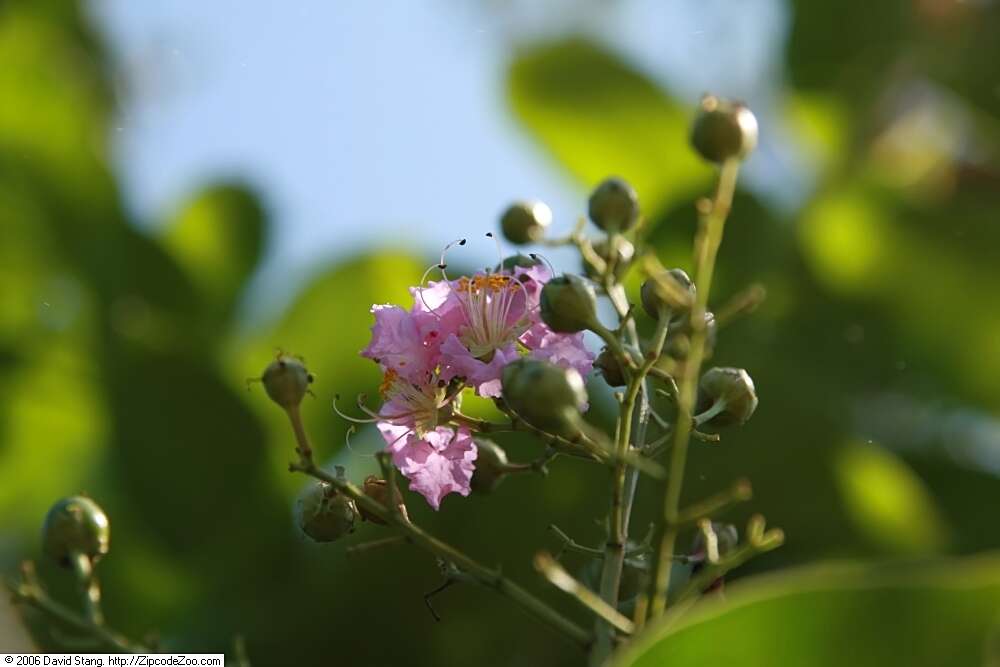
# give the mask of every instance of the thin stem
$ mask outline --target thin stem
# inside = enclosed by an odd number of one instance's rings
[[[93,564],[89,556],[81,552],[70,553],[70,562],[81,590],[85,613],[89,621],[95,625],[100,626],[104,624],[104,617],[101,608],[101,590],[93,570]]]
[[[548,581],[561,590],[571,595],[606,623],[626,634],[631,634],[634,630],[634,623],[620,612],[569,574],[551,555],[545,552],[539,552],[535,558],[535,567]]]
[[[549,530],[561,540],[562,544],[563,550],[568,550],[587,555],[597,557],[602,557],[605,553],[600,549],[579,544],[563,531],[554,524],[550,524]]]
[[[663,498],[663,520],[660,527],[659,550],[654,565],[649,613],[652,618],[661,615],[667,606],[670,567],[677,535],[677,521],[688,447],[692,426],[691,422],[698,379],[704,355],[706,337],[705,318],[718,250],[722,239],[725,223],[732,204],[740,161],[732,158],[723,162],[715,196],[710,208],[701,218],[696,242],[695,273],[696,298],[690,314],[692,329],[690,348],[681,373],[678,398],[678,416],[668,470],[668,479]]]
[[[25,561],[22,565],[22,582],[8,585],[14,601],[30,606],[70,627],[80,631],[121,652],[130,653],[149,653],[150,651],[146,646],[133,642],[126,637],[74,611],[49,597],[35,578],[33,564]]]
[[[364,493],[362,489],[345,479],[340,478],[320,469],[313,463],[311,455],[307,456],[303,453],[312,451],[305,428],[295,429],[299,445],[300,461],[289,466],[290,471],[303,473],[331,485],[339,492],[353,499],[359,506],[395,527],[415,545],[451,563],[482,585],[506,596],[528,612],[560,632],[586,651],[593,640],[588,632],[530,593],[502,575],[499,571],[492,570],[410,522],[400,513],[388,508]],[[393,492],[390,488],[390,499]],[[293,426],[297,421],[293,418]]]
[[[618,603],[621,575],[623,569],[631,508],[637,482],[636,474],[629,474],[628,465],[621,461],[615,468],[613,477],[611,506],[609,510],[609,525],[601,578],[600,591],[602,599],[614,608]],[[645,438],[645,429],[649,416],[649,408],[644,390],[646,376],[659,357],[667,336],[669,318],[663,312],[658,320],[651,347],[642,366],[631,377],[620,409],[616,453],[622,461],[631,450],[632,426],[637,401],[641,393],[643,398],[637,434],[640,444]],[[594,661],[604,660],[611,650],[613,631],[609,624],[598,623]]]

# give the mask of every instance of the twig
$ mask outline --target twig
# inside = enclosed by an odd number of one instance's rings
[[[613,627],[626,634],[631,634],[634,630],[634,625],[631,620],[623,615],[596,594],[567,573],[565,569],[549,554],[545,552],[539,552],[535,557],[534,563],[537,570],[559,589],[571,595],[591,611]]]

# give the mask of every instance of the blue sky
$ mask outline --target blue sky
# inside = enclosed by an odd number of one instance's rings
[[[583,210],[586,192],[560,171],[510,118],[503,92],[504,71],[517,42],[568,33],[588,34],[618,50],[679,97],[693,102],[707,89],[750,100],[765,120],[780,82],[780,52],[788,20],[780,0],[660,2],[656,0],[458,3],[443,0],[358,2],[301,1],[292,3],[180,0],[168,3],[92,0],[91,11],[111,43],[119,75],[122,104],[115,132],[115,159],[129,205],[145,223],[153,226],[200,184],[218,177],[239,177],[254,183],[267,201],[276,222],[275,242],[253,294],[251,309],[290,289],[320,263],[374,245],[388,244],[433,254],[451,239],[491,230],[502,207],[515,198],[541,198],[552,206],[558,225],[568,227]],[[749,184],[786,202],[795,159],[777,137],[770,137],[750,165]],[[492,244],[468,245],[467,260],[481,265],[496,256]]]

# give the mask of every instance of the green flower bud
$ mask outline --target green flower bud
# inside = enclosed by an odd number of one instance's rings
[[[540,317],[553,331],[563,333],[575,333],[592,327],[596,322],[596,295],[592,286],[582,278],[571,273],[551,279],[545,284],[540,295]]]
[[[758,138],[758,125],[755,116],[746,106],[707,95],[701,102],[701,111],[694,121],[691,137],[691,142],[696,151],[708,161],[720,163],[730,158],[744,159],[756,146]]]
[[[519,253],[505,258],[494,269],[494,271],[512,271],[515,267],[528,268],[543,264],[542,260],[532,255],[526,255]]]
[[[594,252],[607,263],[614,262],[614,276],[618,281],[622,278],[631,266],[635,253],[635,249],[632,243],[623,238],[618,238],[616,246],[616,251],[612,256],[610,239],[603,239],[593,245]],[[598,280],[600,275],[593,265],[584,260],[583,265],[584,273],[593,280]]]
[[[637,194],[629,183],[620,178],[612,177],[606,179],[597,186],[590,196],[588,204],[588,213],[590,218],[596,226],[607,232],[618,231],[623,232],[629,230],[638,222],[640,211]]]
[[[752,415],[758,406],[758,399],[752,379],[745,369],[715,367],[710,369],[702,376],[699,386],[698,414],[696,418],[699,424],[708,424],[714,426],[723,426],[735,424],[744,424]]]
[[[552,212],[547,205],[539,201],[517,202],[506,209],[501,218],[501,229],[506,239],[514,244],[521,245],[536,242],[543,238],[547,227],[552,223]]]
[[[323,543],[335,541],[353,532],[358,512],[354,501],[340,493],[327,482],[316,482],[311,484],[297,504],[297,519],[300,529],[313,541]]]
[[[268,365],[260,378],[269,397],[280,406],[287,409],[298,406],[309,389],[309,385],[314,381],[314,376],[306,368],[303,362],[298,358],[282,354]]]
[[[581,413],[588,401],[583,379],[575,369],[559,367],[548,362],[527,358],[523,358],[506,365],[502,380],[502,396],[506,404],[528,423],[547,432],[565,436],[576,432],[572,415]]]
[[[46,555],[65,567],[69,566],[73,555],[82,554],[90,558],[91,562],[95,562],[109,550],[110,530],[108,517],[100,506],[88,497],[82,496],[74,496],[59,500],[51,508],[45,518],[43,526],[43,549]]]
[[[686,272],[679,268],[675,268],[664,272],[658,276],[649,278],[643,282],[640,292],[640,298],[643,309],[652,319],[658,319],[661,307],[665,307],[672,319],[690,310],[690,302],[694,300],[696,293],[696,287]],[[674,284],[677,288],[678,295],[672,295],[659,282]],[[685,303],[678,297],[685,293],[689,295],[689,302]]]
[[[679,319],[671,322],[664,348],[664,353],[673,359],[682,360],[688,356],[692,331],[689,313]],[[708,360],[712,355],[717,337],[717,326],[714,314],[710,312],[705,312],[705,337],[704,358]]]
[[[594,364],[607,384],[612,387],[618,387],[627,385],[628,379],[624,369],[617,358],[608,348],[604,348],[595,360]]]
[[[472,491],[483,494],[488,494],[495,490],[507,473],[508,460],[505,451],[492,441],[484,438],[475,438],[478,451],[473,476],[471,480],[471,487]]]
[[[391,507],[390,502],[394,502],[397,510],[405,520],[409,521],[407,509],[398,486],[391,495],[391,501],[388,481],[371,474],[363,482],[363,490],[366,495],[387,508]],[[381,525],[387,525],[386,521],[361,506],[360,510],[363,519]]]

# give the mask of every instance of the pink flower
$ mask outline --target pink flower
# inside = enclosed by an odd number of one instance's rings
[[[454,429],[446,427],[439,427],[426,433],[421,438],[412,430],[382,422],[379,428],[387,442],[387,450],[392,453],[393,462],[403,475],[410,480],[410,489],[422,494],[435,511],[439,509],[443,497],[454,491],[465,497],[471,492],[470,484],[478,452],[470,432],[465,428]]]
[[[415,382],[426,381],[427,374],[432,372],[437,364],[437,350],[440,345],[438,320],[425,312],[407,311],[397,306],[387,305],[374,305],[370,311],[376,316],[372,330],[372,339],[360,355],[374,360],[388,370],[393,370],[401,376]]]

